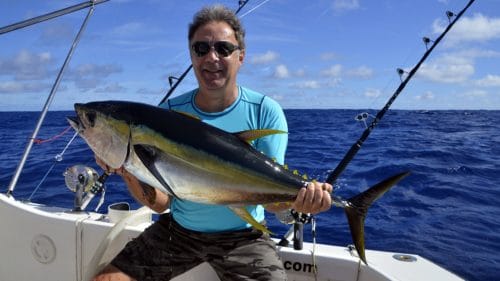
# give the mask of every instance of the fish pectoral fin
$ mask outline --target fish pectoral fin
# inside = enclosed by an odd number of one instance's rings
[[[289,132],[273,129],[255,129],[253,130],[247,130],[234,133],[233,134],[243,141],[248,142],[248,143],[254,140],[267,136],[277,134],[286,134]]]
[[[161,152],[156,148],[152,146],[135,144],[133,147],[134,151],[144,165],[151,173],[165,188],[171,195],[180,200],[183,200],[177,196],[172,189],[168,183],[167,183],[159,172],[155,165],[156,160]]]
[[[252,225],[252,227],[265,233],[272,234],[272,232],[263,225],[255,220],[251,214],[250,214],[246,208],[242,207],[229,206],[230,209],[243,220]]]

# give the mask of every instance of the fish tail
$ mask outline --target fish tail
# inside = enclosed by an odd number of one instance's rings
[[[365,253],[364,228],[364,223],[366,215],[371,204],[383,195],[387,191],[405,177],[411,173],[409,172],[403,172],[390,177],[369,188],[369,189],[347,200],[347,203],[344,209],[347,217],[352,238],[359,257],[366,265],[367,263]]]

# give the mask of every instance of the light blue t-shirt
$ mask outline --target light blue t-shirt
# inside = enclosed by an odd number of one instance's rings
[[[270,98],[261,94],[243,87],[238,87],[239,92],[236,101],[222,112],[212,113],[204,112],[195,105],[194,99],[198,89],[194,90],[169,100],[159,106],[198,116],[202,121],[231,133],[254,129],[275,129],[288,132],[287,122],[283,111],[279,104]],[[188,229],[203,232],[218,232],[244,229],[251,226],[236,215],[227,206],[203,204],[185,200],[178,200],[172,197],[170,208],[173,217],[177,223]],[[270,157],[283,164],[288,140],[288,134],[276,134],[255,140],[252,145],[258,150]],[[260,205],[247,206],[247,209],[258,222],[264,220],[264,208]]]

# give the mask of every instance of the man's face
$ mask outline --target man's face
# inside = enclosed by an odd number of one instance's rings
[[[199,28],[194,34],[190,44],[190,52],[194,70],[201,90],[221,90],[236,86],[236,77],[239,69],[243,62],[244,56],[244,51],[236,49],[230,55],[226,56],[217,52],[217,46],[213,47],[215,43],[223,41],[228,42],[235,46],[239,46],[233,30],[226,22],[209,22]],[[191,46],[196,42],[206,42],[210,45],[208,53],[202,56],[198,56]]]

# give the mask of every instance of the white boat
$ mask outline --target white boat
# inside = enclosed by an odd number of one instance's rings
[[[30,142],[7,192],[0,194],[0,281],[46,280],[57,281],[88,281],[119,252],[127,242],[137,236],[152,223],[152,212],[145,208],[132,211],[127,210],[121,211],[113,210],[109,213],[102,213],[80,210],[82,194],[77,192],[77,206],[69,206],[63,208],[16,200],[13,191],[31,146]],[[352,246],[316,244],[305,242],[302,249],[297,250],[290,246],[277,246],[290,280],[313,280],[366,281],[388,280],[399,281],[426,280],[454,281],[463,279],[421,256],[405,253],[366,250],[368,265],[361,262]],[[208,264],[204,263],[198,266],[173,280],[220,280]],[[54,93],[55,86],[43,110],[33,136],[36,136]],[[77,8],[93,6],[103,1],[91,1]],[[5,27],[1,32],[18,28],[22,25]],[[36,20],[24,21],[26,25],[36,23]],[[54,85],[59,83],[59,76]]]
[[[18,201],[14,197],[0,194],[0,224],[3,228],[0,232],[0,280],[5,281],[36,280],[66,281],[71,280],[86,281],[113,258],[128,241],[140,234],[152,221],[151,212],[143,208],[133,211],[121,211],[126,214],[116,222],[112,222],[107,214],[91,212],[74,212],[71,208],[65,209]],[[292,247],[277,246],[290,280],[371,281],[383,280],[404,281],[430,280],[453,281],[462,279],[421,256],[404,253],[366,250],[368,265],[363,264],[352,247],[320,244],[315,245],[304,242],[302,250],[296,250]],[[208,264],[204,263],[188,272],[173,280],[220,280]]]

